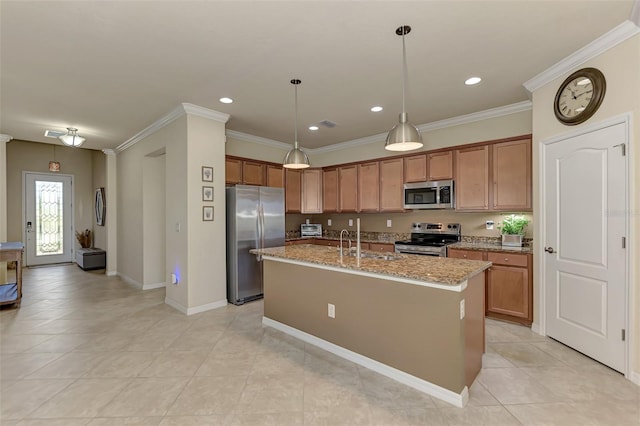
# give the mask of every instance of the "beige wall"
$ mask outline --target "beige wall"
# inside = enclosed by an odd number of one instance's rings
[[[143,258],[143,287],[162,285],[166,282],[166,252],[165,241],[166,237],[165,198],[166,181],[165,176],[166,163],[164,154],[156,156],[147,156],[142,159],[143,177],[143,233],[144,237]]]
[[[7,143],[7,200],[11,200],[7,205],[7,239],[11,241],[23,241],[22,211],[23,199],[23,192],[22,171],[28,171],[49,173],[48,169],[49,161],[57,161],[61,163],[60,173],[73,175],[74,193],[74,212],[75,218],[74,229],[80,231],[87,229],[94,230],[94,210],[93,173],[92,169],[93,163],[93,151],[80,148],[71,148],[58,145],[38,143],[18,140],[13,140]],[[74,236],[75,248],[80,247]]]
[[[539,144],[544,140],[588,126],[603,120],[629,112],[633,113],[632,132],[629,150],[631,169],[630,181],[631,185],[630,191],[631,195],[629,217],[631,228],[630,248],[632,273],[630,278],[631,296],[630,325],[631,338],[634,349],[631,361],[631,370],[640,375],[640,264],[638,260],[640,253],[640,199],[638,192],[640,185],[640,150],[636,144],[640,139],[640,34],[631,38],[579,67],[596,67],[603,72],[607,81],[607,92],[600,108],[593,117],[583,124],[569,128],[559,123],[555,118],[552,107],[555,94],[560,84],[574,69],[534,92],[533,97],[533,137],[534,209],[539,215],[541,203],[538,185],[540,162]],[[542,229],[535,229],[534,234],[536,253],[541,253],[542,237]],[[541,282],[539,274],[534,274],[534,296],[538,298]],[[539,302],[536,298],[534,306],[539,306]],[[539,321],[536,315],[534,322]],[[534,263],[539,267],[534,257]]]
[[[188,206],[188,239],[190,284],[188,302],[191,309],[209,305],[226,304],[226,229],[225,206],[225,123],[193,115],[188,115],[188,124],[187,190]],[[201,182],[201,166],[214,167],[214,183]],[[214,186],[214,203],[202,202],[202,189],[203,185]],[[203,222],[202,217],[202,209],[204,205],[214,205],[214,221]]]
[[[150,235],[145,236],[143,222],[143,159],[148,155],[166,149],[166,185],[164,189],[167,199],[165,214],[166,218],[165,228],[166,234],[166,260],[165,283],[173,270],[181,276],[181,281],[188,282],[187,261],[187,200],[185,190],[187,185],[186,174],[187,167],[186,154],[186,117],[182,116],[151,135],[145,138],[117,155],[117,205],[118,227],[117,237],[118,253],[118,274],[141,286],[144,282],[144,247],[149,245],[155,237]],[[185,284],[181,286],[167,287],[167,297],[178,302],[183,306],[187,306],[187,289]],[[175,223],[180,223],[184,228],[179,233],[175,231]]]
[[[531,119],[531,110],[498,117],[435,130],[422,133],[425,145],[422,150],[412,152],[419,152],[465,144],[522,135],[531,133],[532,128]],[[382,142],[333,151],[316,153],[312,151],[309,155],[313,167],[321,167],[397,155],[397,152],[385,151],[384,146],[384,140]]]
[[[92,182],[94,191],[98,188],[106,188],[107,184],[106,179],[106,159],[104,154],[100,151],[92,151]],[[98,226],[95,220],[95,212],[94,214],[93,225],[94,235],[94,247],[107,249],[107,221],[108,219],[105,213],[105,226]],[[107,201],[105,195],[105,206]]]
[[[289,149],[285,148],[280,149],[269,145],[255,143],[237,139],[231,137],[227,137],[224,147],[226,155],[238,156],[239,157],[248,158],[277,163],[281,163]]]

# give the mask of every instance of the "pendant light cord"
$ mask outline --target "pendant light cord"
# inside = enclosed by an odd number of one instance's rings
[[[294,149],[298,149],[297,131],[298,101],[297,88],[297,84],[294,84],[295,99],[294,106],[295,104],[294,121]]]
[[[405,43],[405,30],[403,27],[402,34],[403,56],[403,76],[402,99],[402,112],[404,113],[406,112],[405,105],[405,97],[406,83],[408,75],[407,68],[406,52]]]

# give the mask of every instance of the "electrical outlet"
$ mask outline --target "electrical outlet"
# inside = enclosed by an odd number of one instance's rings
[[[332,219],[328,219],[327,222],[327,226],[332,226]]]
[[[173,273],[171,275],[171,283],[174,284],[178,284],[178,282],[177,275]]]
[[[333,304],[328,304],[328,317],[333,318],[335,318],[335,305]]]
[[[465,315],[465,299],[462,299],[460,302],[460,318],[461,320],[464,319]]]
[[[392,221],[391,219],[387,219],[386,224],[387,227],[390,228],[392,227]]]
[[[180,232],[181,228],[181,226],[179,222],[176,222],[175,227],[175,232]]]
[[[486,229],[489,230],[495,229],[494,228],[494,221],[492,220],[487,220],[486,223]]]
[[[348,222],[348,226],[353,226],[353,219],[349,219]]]

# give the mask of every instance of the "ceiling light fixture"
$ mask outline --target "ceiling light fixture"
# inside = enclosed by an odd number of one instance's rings
[[[373,106],[370,110],[373,112],[379,112],[383,110],[383,107],[379,106]]]
[[[402,36],[403,58],[403,75],[402,98],[402,111],[399,117],[399,124],[393,127],[386,137],[385,149],[391,151],[408,151],[418,149],[423,146],[422,138],[417,128],[408,122],[408,115],[405,108],[405,97],[407,74],[406,52],[405,43],[405,35],[411,31],[411,27],[406,25],[396,29],[396,34]]]
[[[312,131],[316,131],[319,130],[319,127],[315,125],[311,125],[313,126],[309,126],[308,129]]]
[[[223,97],[218,100],[222,103],[229,104],[233,103],[233,99],[232,99],[228,97]]]
[[[294,85],[295,93],[295,104],[294,127],[294,147],[286,155],[282,167],[294,169],[301,169],[310,167],[309,159],[305,153],[298,147],[297,132],[297,115],[298,111],[297,102],[297,87],[302,81],[298,79],[293,79],[289,82]]]
[[[77,134],[78,129],[69,127],[67,129],[67,134],[58,137],[65,145],[73,147],[78,147],[84,143],[86,139],[83,137]]]
[[[479,77],[471,77],[466,80],[465,81],[465,85],[474,85],[480,83],[482,79]]]

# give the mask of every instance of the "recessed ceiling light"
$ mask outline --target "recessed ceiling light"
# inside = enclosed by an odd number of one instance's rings
[[[474,85],[479,83],[482,79],[479,77],[470,77],[472,78],[468,78],[465,82],[466,85]]]
[[[227,97],[223,97],[218,100],[221,102],[227,104],[233,103],[233,99]]]
[[[373,106],[370,110],[373,112],[379,112],[383,110],[383,107],[379,106]]]
[[[309,126],[308,129],[312,131],[315,131],[319,129],[319,127],[315,125],[311,125],[313,126]]]

